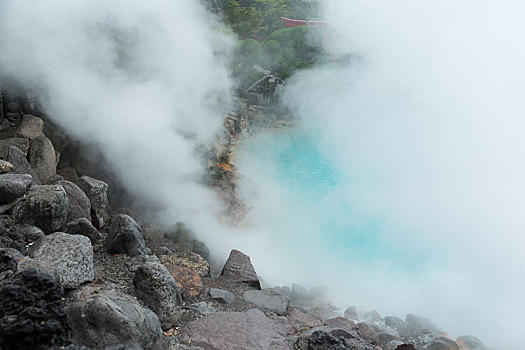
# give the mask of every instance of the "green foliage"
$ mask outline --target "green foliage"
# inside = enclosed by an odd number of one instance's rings
[[[258,32],[258,36],[267,36],[274,31],[282,27],[282,23],[280,19],[281,16],[286,17],[291,14],[291,10],[288,4],[288,0],[255,0],[255,8],[259,11],[261,20],[261,25]]]
[[[253,7],[241,7],[239,2],[236,0],[228,0],[223,4],[224,18],[225,22],[238,34],[242,37],[246,38],[255,36],[259,30],[261,23],[261,16],[258,10]]]

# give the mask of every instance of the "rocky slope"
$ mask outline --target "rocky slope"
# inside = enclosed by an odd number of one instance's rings
[[[318,293],[299,286],[270,288],[263,286],[248,256],[236,250],[232,251],[219,276],[211,277],[208,250],[204,243],[192,238],[191,232],[180,222],[170,231],[160,231],[143,221],[130,209],[115,209],[111,199],[111,184],[86,174],[69,146],[71,142],[20,94],[5,94],[1,103],[0,150],[0,349],[104,349],[108,350],[127,349],[356,349],[368,350],[389,349],[427,349],[432,350],[483,349],[481,342],[475,337],[461,337],[454,341],[428,319],[409,314],[404,321],[395,317],[382,317],[376,312],[362,312],[350,307],[342,315]],[[290,121],[265,114],[262,110],[253,107],[225,119],[228,142],[210,160],[214,188],[230,203],[230,214],[238,222],[245,212],[235,193],[236,174],[228,156],[231,146],[241,137],[249,135],[256,129],[289,125]]]

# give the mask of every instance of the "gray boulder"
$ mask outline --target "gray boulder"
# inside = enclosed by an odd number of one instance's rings
[[[90,213],[91,209],[91,205],[89,199],[85,193],[76,185],[72,182],[64,180],[62,180],[55,183],[63,187],[66,192],[68,199],[69,203],[68,222],[78,218],[83,218],[91,220],[91,216]]]
[[[91,223],[88,219],[84,218],[77,218],[67,223],[63,228],[66,233],[82,235],[88,237],[92,243],[96,242],[104,238],[103,234],[98,231]]]
[[[5,160],[8,156],[9,150],[11,146],[15,146],[21,150],[26,157],[30,146],[30,141],[26,138],[9,138],[7,139],[0,140],[0,158]]]
[[[0,177],[0,205],[8,204],[21,197],[24,196],[29,189],[33,185],[33,180],[31,176],[27,174],[2,174]]]
[[[20,124],[18,127],[17,134],[21,137],[26,138],[32,140],[38,137],[44,136],[44,123],[42,119],[32,115],[24,115]]]
[[[79,179],[77,171],[73,168],[71,167],[67,167],[65,168],[57,169],[57,174],[62,175],[65,180],[73,182]]]
[[[87,196],[89,198],[91,205],[92,222],[97,229],[101,229],[105,224],[109,216],[108,213],[108,199],[107,195],[108,187],[108,183],[84,175],[74,182]]]
[[[36,184],[41,184],[40,180],[36,174],[31,167],[25,155],[22,150],[15,146],[10,146],[8,153],[8,160],[13,166],[13,173],[18,174],[28,174],[32,176],[33,180]]]
[[[148,262],[138,267],[133,278],[133,282],[137,298],[141,301],[158,316],[162,329],[168,329],[174,327],[178,320],[177,305],[177,295],[180,295],[180,288],[176,285],[174,280],[164,265],[158,262]]]
[[[264,289],[262,290],[248,290],[243,293],[243,298],[248,301],[264,309],[275,313],[279,315],[286,315],[287,311],[288,311],[289,299],[283,294],[280,291],[272,289]]]
[[[334,350],[374,350],[373,346],[360,337],[359,332],[355,330],[349,330],[335,327],[323,326],[313,328],[302,333],[299,337],[296,344],[299,349]]]
[[[62,186],[56,185],[44,185],[40,186],[32,186],[24,199],[17,203],[13,209],[13,218],[15,222],[23,224],[28,224],[36,226],[40,228],[47,234],[57,231],[67,222],[67,217],[69,209],[69,203],[66,192]]]
[[[183,328],[181,338],[182,342],[203,347],[204,349],[225,350],[257,349],[262,350],[286,350],[290,349],[286,339],[286,329],[277,325],[263,314],[259,309],[252,309],[245,312],[217,312],[191,322]]]
[[[484,350],[486,349],[484,345],[481,341],[481,340],[476,337],[472,336],[464,335],[465,336],[460,336],[456,339],[456,343],[471,350]]]
[[[18,227],[14,227],[10,230],[20,233],[24,238],[25,242],[34,242],[41,238],[45,235],[43,231],[39,228],[35,226],[29,225],[23,225]]]
[[[160,323],[156,315],[150,310],[140,305],[136,299],[128,295],[115,290],[97,290],[94,286],[87,285],[71,293],[67,302],[66,311],[71,321],[71,339],[78,344],[98,349],[102,349],[107,346],[122,344],[137,343],[144,349],[159,350],[165,349],[162,339]]]
[[[349,306],[344,312],[344,317],[351,320],[358,320],[360,319],[358,313],[357,308],[354,306]]]
[[[456,342],[444,337],[440,337],[432,342],[426,349],[427,350],[459,350],[459,347]]]
[[[44,183],[56,173],[56,156],[54,148],[52,143],[47,137],[43,136],[39,136],[32,140],[30,145],[29,154],[29,163],[34,172],[35,172],[42,183]]]
[[[61,232],[57,232],[46,236],[37,241],[30,247],[29,252],[30,257],[45,263],[55,268],[58,273],[60,282],[63,287],[71,289],[78,288],[82,283],[94,280],[93,251],[91,243],[87,237],[79,235],[71,235]]]
[[[249,257],[245,254],[239,251],[234,249],[230,253],[229,257],[226,262],[223,268],[221,275],[235,282],[243,282],[260,289],[260,283],[257,277],[257,275]]]
[[[390,327],[386,327],[385,329],[379,332],[376,336],[377,340],[382,343],[387,343],[393,340],[399,340],[400,336],[398,331]]]
[[[201,315],[205,316],[215,312],[215,309],[206,302],[204,301],[200,301],[202,302],[197,302],[190,305],[190,308],[194,310],[200,314]]]
[[[136,223],[134,219],[127,215],[121,214],[113,217],[112,221],[106,241],[106,248],[109,254],[126,254],[132,256],[147,254],[146,247],[141,231],[140,226]]]
[[[323,322],[321,318],[317,316],[304,313],[296,308],[292,308],[287,314],[287,318],[297,331],[301,331],[315,327],[323,326]]]
[[[228,304],[232,303],[235,299],[235,295],[232,293],[226,290],[215,288],[210,288],[209,294],[211,299],[216,300],[218,300],[224,303]]]

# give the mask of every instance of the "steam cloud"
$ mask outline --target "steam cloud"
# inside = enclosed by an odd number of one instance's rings
[[[320,134],[320,144],[349,178],[345,193],[359,211],[384,223],[381,240],[398,249],[421,254],[421,265],[429,260],[437,262],[424,267],[424,275],[399,274],[398,267],[372,269],[361,266],[335,277],[347,287],[340,299],[353,297],[367,305],[375,305],[385,311],[401,315],[411,310],[429,316],[446,329],[459,333],[472,333],[497,348],[516,349],[525,330],[524,310],[525,222],[525,152],[524,129],[525,42],[522,37],[525,25],[520,15],[525,9],[523,2],[507,0],[496,3],[489,1],[355,1],[329,1],[325,11],[335,39],[328,48],[337,62],[297,75],[285,97],[303,119],[303,126]],[[349,63],[338,62],[339,57],[353,56]]]

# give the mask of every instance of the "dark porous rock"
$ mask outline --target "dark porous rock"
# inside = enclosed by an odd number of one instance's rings
[[[10,146],[8,153],[8,160],[13,166],[13,173],[18,174],[28,174],[32,176],[33,180],[37,184],[41,184],[40,180],[36,174],[31,167],[25,155],[22,150],[15,146]]]
[[[209,291],[210,298],[214,300],[218,300],[221,302],[228,304],[232,303],[235,299],[235,295],[232,293],[226,290],[215,288],[211,288]]]
[[[456,342],[461,349],[478,350],[484,350],[486,349],[484,345],[481,340],[476,337],[472,336],[465,335],[463,336],[459,336],[456,340]]]
[[[0,248],[11,248],[16,250],[23,254],[26,254],[26,249],[24,236],[18,232],[14,231],[9,231],[2,227],[0,227]]]
[[[138,267],[133,278],[133,282],[137,298],[143,302],[143,304],[156,313],[161,323],[162,329],[168,329],[175,326],[178,320],[177,305],[178,293],[180,296],[180,287],[178,287],[164,265],[158,261],[154,262],[148,262]]]
[[[427,329],[433,331],[441,333],[446,333],[442,329],[434,324],[430,319],[423,317],[418,316],[414,314],[409,313],[406,317],[406,323],[416,326],[423,329]]]
[[[132,343],[128,344],[121,344],[104,347],[106,348],[103,350],[143,350],[144,348],[138,344],[136,343]],[[67,350],[69,349],[64,349]]]
[[[284,328],[277,325],[270,319],[265,316],[259,309],[252,309],[245,312],[217,312],[196,320],[190,323],[183,328],[181,338],[182,342],[203,347],[204,349],[225,350],[257,349],[262,350],[286,350],[290,349],[287,342],[286,337],[287,332]]]
[[[120,214],[113,217],[112,220],[108,235],[106,238],[106,248],[109,254],[126,254],[132,256],[147,254],[145,242],[140,227],[133,218],[127,215]]]
[[[315,327],[323,326],[323,322],[321,318],[315,315],[306,314],[302,312],[296,308],[292,308],[288,313],[286,317],[298,331],[301,331]]]
[[[381,317],[378,311],[374,310],[368,312],[363,315],[362,319],[367,322],[372,322],[377,321],[381,319]]]
[[[243,293],[243,298],[248,301],[268,311],[274,312],[279,315],[286,315],[287,313],[289,302],[289,298],[284,295],[280,291],[269,288],[268,289],[258,290],[248,290]]]
[[[343,317],[338,317],[334,318],[328,319],[324,321],[324,325],[327,326],[339,328],[344,329],[350,331],[359,331],[359,329],[357,326],[354,322]]]
[[[313,328],[301,334],[297,341],[297,345],[299,349],[314,350],[373,350],[374,347],[363,339],[362,339],[357,331],[348,331],[348,330],[335,327],[322,326],[320,327]]]
[[[54,267],[58,272],[61,285],[65,288],[73,289],[79,287],[82,283],[94,280],[93,249],[91,243],[87,237],[79,235],[71,235],[61,232],[56,232],[42,238],[33,244],[29,250],[29,255],[33,258]]]
[[[89,238],[92,243],[96,242],[104,238],[103,234],[98,231],[91,223],[89,219],[83,218],[78,218],[71,221],[66,224],[63,229],[66,233],[73,234],[77,234],[85,236]]]
[[[192,243],[192,251],[197,254],[201,255],[204,259],[208,261],[210,256],[210,252],[209,248],[205,245],[205,243],[199,240],[193,238]]]
[[[32,140],[30,145],[29,154],[29,163],[36,174],[42,183],[45,183],[51,176],[55,175],[56,171],[56,156],[54,148],[52,143],[47,137],[43,136],[39,136]]]
[[[249,257],[245,254],[239,251],[234,249],[230,253],[229,257],[226,262],[223,268],[221,275],[235,282],[241,282],[246,283],[252,286],[260,289],[260,283],[254,268]]]
[[[37,269],[32,268],[17,272],[0,282],[0,349],[30,349],[41,350],[51,348],[65,336],[70,327],[62,302],[63,288],[49,275]]]
[[[4,272],[9,271],[16,272],[17,270],[18,262],[17,260],[22,257],[21,256],[16,250],[7,248],[0,248],[0,274]]]
[[[360,319],[358,313],[357,308],[354,306],[349,306],[344,312],[344,317],[351,320],[355,320],[356,321]]]
[[[42,119],[32,115],[24,115],[20,124],[17,131],[18,136],[32,140],[38,137],[44,136],[44,123]]]
[[[84,175],[74,182],[86,194],[90,201],[91,205],[91,210],[92,222],[97,229],[101,229],[105,224],[109,217],[108,210],[108,195],[107,197],[108,185],[106,182]]]
[[[13,209],[13,218],[15,222],[23,224],[28,224],[36,226],[40,228],[47,234],[57,231],[67,222],[67,217],[69,209],[69,203],[66,192],[62,186],[56,185],[43,185],[41,186],[32,186],[28,192],[26,198],[17,203]]]
[[[398,346],[394,349],[397,350],[417,350],[413,344],[402,344]]]
[[[33,269],[38,269],[40,272],[45,273],[52,277],[59,284],[59,279],[57,271],[54,267],[39,261],[26,256],[22,256],[18,251],[14,249],[4,248],[0,248],[0,256],[5,255],[9,256],[9,258],[16,262],[17,266],[13,271],[17,271],[20,272],[24,270]]]
[[[458,347],[457,343],[452,340],[445,337],[439,337],[426,347],[426,350],[459,350],[459,345]]]
[[[368,324],[364,322],[359,322],[357,325],[358,328],[362,338],[370,342],[374,339],[375,339],[375,333],[372,327]]]
[[[78,173],[77,172],[74,168],[70,167],[65,167],[67,168],[57,169],[57,174],[62,175],[65,180],[73,182],[79,179]]]
[[[34,182],[31,176],[27,174],[2,174],[0,177],[0,205],[8,204],[21,197],[25,195]]]
[[[64,180],[62,180],[55,183],[64,188],[68,197],[69,203],[68,222],[78,218],[83,218],[91,220],[91,206],[90,201],[86,194],[76,185],[72,182]]]
[[[137,343],[145,349],[158,350],[165,349],[162,339],[160,323],[155,313],[139,304],[135,298],[116,290],[97,289],[89,284],[69,294],[66,304],[66,311],[71,321],[71,338],[78,344],[98,349],[119,344]]]
[[[190,308],[194,310],[200,314],[201,315],[206,316],[210,314],[215,312],[215,309],[205,301],[200,301],[202,302],[197,302],[190,305]]]
[[[167,269],[177,285],[181,287],[184,299],[193,300],[201,295],[204,290],[204,286],[202,278],[210,276],[210,270],[209,265],[200,255],[190,252],[183,252],[179,253],[174,253],[167,255],[161,255],[160,260]]]
[[[8,138],[10,139],[6,139],[0,140],[0,158],[5,160],[9,158],[8,157],[9,151],[11,146],[16,146],[17,148],[21,150],[25,157],[26,155],[27,157],[28,149],[29,151],[30,141],[26,138]]]

